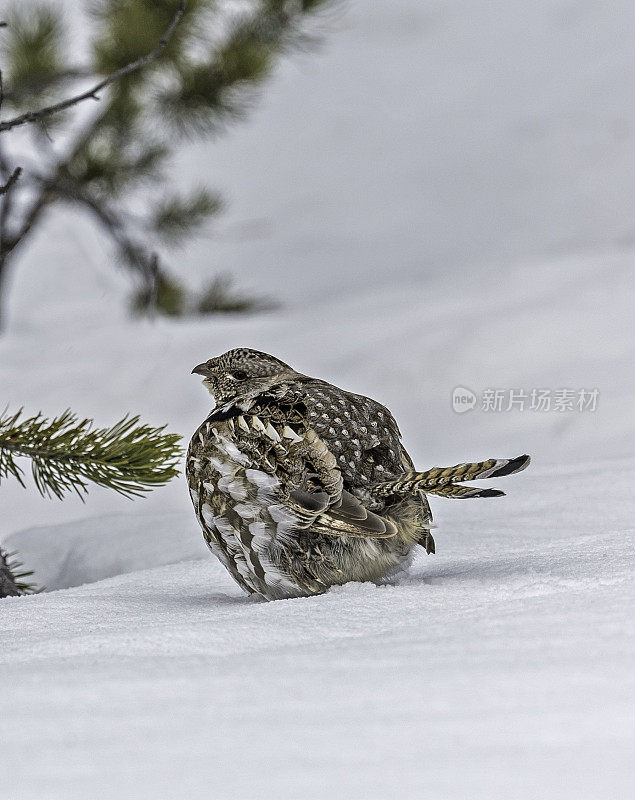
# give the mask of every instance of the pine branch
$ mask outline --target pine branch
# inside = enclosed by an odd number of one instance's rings
[[[0,186],[0,196],[7,194],[12,188],[19,178],[22,172],[22,167],[16,167],[11,174],[8,180],[4,185]]]
[[[303,16],[314,13],[329,0],[300,0],[292,3],[287,0],[263,0],[248,7],[232,21],[222,42],[214,44],[203,59],[184,58],[179,65],[176,79],[157,92],[157,112],[170,123],[179,135],[192,136],[208,134],[222,128],[226,123],[242,118],[257,96],[257,89],[271,74],[277,57],[294,47],[309,41],[302,31]]]
[[[0,186],[0,197],[10,192],[19,179],[23,171],[21,167],[15,167],[4,185]],[[0,112],[5,99],[5,96],[2,71],[0,69]],[[6,165],[0,152],[0,167],[5,173]],[[7,23],[2,23],[0,27],[4,27]]]
[[[223,205],[220,196],[205,189],[200,189],[185,197],[176,195],[162,199],[158,202],[150,221],[150,229],[164,240],[176,243],[180,242],[189,234],[206,223],[210,217],[218,213]]]
[[[0,598],[11,596],[19,596],[36,593],[41,590],[31,582],[25,579],[29,578],[34,574],[32,570],[23,570],[24,565],[16,558],[17,554],[16,552],[9,553],[0,548]]]
[[[32,111],[27,112],[4,122],[0,122],[0,133],[24,124],[40,121],[86,100],[91,99],[98,100],[98,93],[108,86],[120,80],[130,74],[139,70],[156,59],[163,51],[182,17],[186,6],[186,0],[180,0],[177,10],[167,30],[155,49],[151,52],[111,74],[91,88],[79,94],[55,104]]]
[[[28,3],[21,13],[11,13],[11,34],[7,43],[7,53],[11,66],[11,80],[13,90],[19,87],[18,94],[14,95],[14,102],[18,105],[26,103],[31,93],[27,88],[27,84],[45,82],[50,75],[57,74],[65,70],[68,48],[65,44],[65,28],[59,12],[47,2],[41,2],[37,4]],[[4,94],[6,99],[10,99],[12,92]]]
[[[86,62],[71,64],[64,42],[67,29],[57,7],[44,0],[32,3],[15,4],[7,47],[11,84],[5,95],[17,117],[0,122],[0,133],[32,121],[36,132],[57,120],[69,140],[62,155],[43,151],[40,177],[25,169],[27,180],[18,177],[14,163],[0,157],[0,217],[0,300],[14,259],[50,209],[61,201],[71,201],[92,215],[114,241],[123,260],[141,280],[142,300],[136,307],[176,314],[251,310],[259,305],[248,298],[229,296],[222,283],[211,286],[200,304],[189,298],[172,278],[159,270],[154,242],[141,240],[142,233],[174,245],[198,229],[219,206],[214,194],[149,199],[143,219],[136,218],[126,200],[133,199],[137,209],[136,189],[166,177],[166,168],[180,138],[216,131],[244,114],[281,54],[307,42],[303,22],[331,0],[260,0],[236,5],[230,0],[94,0],[92,6],[94,27]],[[93,97],[116,81],[87,120],[61,111]],[[92,88],[48,106],[71,92],[72,80],[103,78]],[[27,112],[27,103],[40,109]],[[30,194],[34,179],[37,189]]]
[[[246,295],[234,289],[231,276],[220,274],[213,279],[203,291],[201,296],[197,299],[195,307],[198,314],[225,313],[253,313],[259,311],[270,311],[277,307],[276,302],[270,298]]]
[[[68,410],[51,421],[40,414],[22,420],[22,409],[15,414],[0,416],[0,484],[4,478],[13,477],[24,487],[24,472],[15,459],[22,456],[31,459],[32,474],[37,490],[44,496],[62,498],[66,493],[75,492],[81,499],[88,492],[88,482],[110,488],[127,497],[141,496],[152,488],[165,484],[178,474],[177,465],[182,452],[179,443],[181,436],[163,433],[165,426],[157,428],[139,424],[139,416],[125,417],[110,428],[95,428],[91,419],[80,420]]]
[[[131,299],[131,309],[135,315],[152,315],[158,312],[166,316],[180,316],[184,314],[188,303],[187,293],[183,286],[174,277],[159,269],[157,264],[155,278],[151,284],[146,284],[135,291]]]
[[[41,95],[69,82],[95,77],[95,73],[86,67],[76,67],[56,70],[46,74],[26,77],[20,81],[13,77],[11,89],[5,90],[4,99],[13,105],[21,101],[26,97]]]

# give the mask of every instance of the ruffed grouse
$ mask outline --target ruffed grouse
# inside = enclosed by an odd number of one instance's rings
[[[514,459],[497,459],[417,472],[402,443],[396,422],[387,408],[369,398],[347,392],[326,382],[299,373],[275,357],[252,349],[234,349],[193,368],[215,399],[217,405],[192,437],[188,452],[186,470],[192,500],[208,546],[247,593],[270,599],[313,595],[349,581],[381,581],[408,565],[418,544],[431,554],[435,549],[430,531],[432,516],[425,494],[459,498],[500,496],[503,492],[464,485],[464,480],[505,476],[524,469],[530,463],[527,454]]]

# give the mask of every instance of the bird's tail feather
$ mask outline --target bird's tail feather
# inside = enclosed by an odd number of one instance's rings
[[[470,463],[462,463],[451,467],[443,468],[435,467],[424,472],[406,471],[399,478],[373,485],[371,491],[374,496],[408,495],[421,491],[427,494],[456,498],[503,496],[504,492],[494,489],[484,489],[467,485],[462,482],[470,480],[501,477],[519,472],[528,466],[530,458],[527,454],[511,459],[491,459],[486,461]]]

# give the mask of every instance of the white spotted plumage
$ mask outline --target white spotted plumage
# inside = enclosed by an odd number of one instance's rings
[[[216,430],[211,434],[215,445],[213,454],[208,459],[216,478],[215,482],[207,480],[201,483],[204,492],[210,496],[217,492],[227,495],[232,501],[232,511],[242,519],[250,536],[245,536],[240,527],[233,525],[224,515],[215,515],[207,502],[201,505],[201,517],[209,532],[222,541],[224,548],[220,549],[213,541],[208,543],[215,554],[222,553],[224,562],[230,556],[244,582],[257,594],[263,594],[263,581],[271,591],[282,597],[297,593],[297,587],[276,567],[271,555],[277,539],[284,540],[298,522],[297,517],[280,505],[272,504],[272,493],[279,485],[279,481],[273,476],[250,466],[250,458]],[[192,491],[193,502],[198,502],[198,493]],[[263,432],[273,438],[266,427]],[[260,421],[253,427],[260,428]]]

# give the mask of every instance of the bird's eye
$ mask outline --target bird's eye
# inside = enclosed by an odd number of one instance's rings
[[[246,372],[242,370],[235,370],[232,374],[235,380],[244,380],[248,377]]]

